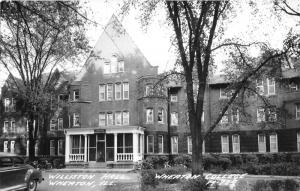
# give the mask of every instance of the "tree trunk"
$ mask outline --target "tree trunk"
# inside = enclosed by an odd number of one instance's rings
[[[41,120],[40,126],[41,128],[39,129],[40,139],[40,147],[39,147],[41,152],[39,153],[42,155],[49,155],[47,144],[48,139],[47,136],[47,129],[50,122],[49,117],[45,115],[44,114]]]
[[[191,127],[192,137],[192,175],[203,175],[203,170],[202,151],[202,142],[201,128],[201,120],[196,120],[198,119],[196,118],[194,118],[194,124],[193,122],[194,127],[192,127]],[[192,129],[192,128],[193,128],[193,132]]]
[[[29,147],[29,161],[32,162],[35,160],[35,144],[34,131],[33,133],[34,127],[34,119],[33,115],[30,115],[28,123],[28,131]]]

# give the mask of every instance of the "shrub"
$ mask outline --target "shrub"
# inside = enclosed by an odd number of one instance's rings
[[[177,165],[184,165],[189,168],[191,167],[191,157],[190,155],[182,154],[183,155],[179,155],[174,158],[174,164]]]
[[[249,154],[245,155],[245,161],[246,163],[250,163],[257,164],[259,160],[258,161],[258,157],[254,154]]]
[[[223,169],[224,170],[228,169],[231,165],[232,163],[230,159],[229,158],[221,157],[218,159],[218,163]]]
[[[153,169],[154,168],[152,163],[151,163],[147,161],[143,161],[142,164],[142,169],[146,170],[149,169]]]
[[[145,163],[143,166],[145,169],[153,169],[151,168],[158,169],[163,168],[165,163],[166,162],[168,161],[168,157],[164,156],[150,156],[146,158]]]
[[[287,154],[283,153],[276,153],[278,154],[273,154],[273,162],[279,163],[286,162],[287,162]]]
[[[159,175],[164,175],[162,174],[169,175],[183,175],[186,171],[187,173],[187,169],[181,166],[173,166],[175,167],[166,168],[158,170],[155,172]],[[172,184],[180,181],[180,179],[163,179],[162,182],[170,184]]]
[[[286,179],[284,180],[268,180],[270,181],[259,180],[254,184],[251,190],[254,191],[281,191],[285,190],[288,191],[297,191],[299,187],[299,184],[294,180],[290,179]]]
[[[253,186],[251,190],[252,191],[272,191],[272,189],[268,183],[266,181],[262,180],[258,180]]]
[[[256,165],[252,163],[248,163],[250,164],[246,164],[242,166],[242,168],[245,172],[249,174],[253,174],[255,175],[260,174],[261,170],[260,167],[261,169],[261,165]]]
[[[291,156],[291,161],[297,164],[298,165],[300,165],[300,154],[294,154],[292,155]]]
[[[263,154],[259,156],[259,163],[266,164],[274,162],[273,161],[273,155],[269,153],[265,154]]]
[[[53,160],[52,165],[53,163],[53,168],[63,168],[64,166],[64,160],[57,158]]]
[[[230,159],[232,163],[233,166],[239,166],[243,164],[243,159],[241,155],[231,155]]]
[[[213,156],[209,154],[205,155],[203,155],[203,165],[205,170],[208,170],[212,168],[212,167],[217,165],[217,159]]]
[[[182,190],[187,191],[204,191],[208,190],[209,184],[208,186],[208,182],[204,177],[200,177],[196,179],[191,179],[183,182],[183,186]]]
[[[142,170],[141,173],[141,184],[142,190],[147,190],[147,189],[149,186],[155,188],[158,184],[158,180],[155,178],[156,174],[156,170],[152,169],[147,169],[149,170]]]

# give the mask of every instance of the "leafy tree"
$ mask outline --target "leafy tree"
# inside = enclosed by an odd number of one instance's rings
[[[55,92],[60,75],[56,69],[64,65],[70,60],[74,65],[80,54],[86,53],[89,47],[84,28],[86,19],[78,14],[82,8],[77,1],[56,2],[11,1],[7,2],[1,2],[0,15],[1,32],[0,37],[0,62],[6,69],[13,79],[14,85],[22,99],[22,107],[24,114],[29,122],[29,130],[28,134],[29,142],[29,159],[34,160],[34,147],[37,136],[37,128],[33,129],[35,120],[36,126],[43,129],[39,131],[46,131],[46,123],[42,127],[37,123],[41,123],[43,116],[47,117],[51,101],[51,95]]]

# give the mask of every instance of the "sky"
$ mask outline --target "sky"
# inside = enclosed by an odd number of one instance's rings
[[[284,15],[278,19],[273,13],[274,10],[271,3],[272,0],[258,0],[253,2],[257,3],[258,10],[250,10],[248,1],[240,1],[239,5],[232,11],[236,14],[226,21],[226,29],[222,37],[225,38],[237,38],[242,39],[246,42],[251,42],[255,41],[268,42],[273,48],[281,48],[285,36],[293,25],[294,29],[297,21],[297,20],[291,16]],[[166,14],[163,8],[158,11],[156,16],[148,27],[146,32],[142,27],[139,21],[139,16],[140,12],[136,10],[132,10],[129,15],[119,19],[126,30],[148,60],[153,66],[158,66],[159,73],[169,70],[173,67],[176,56],[174,53],[174,49],[171,45],[172,28],[166,25]],[[85,13],[89,19],[97,23],[97,25],[89,25],[87,28],[87,36],[92,47],[95,45],[110,17],[114,14],[117,16],[120,12],[120,1],[114,0],[88,0],[80,2],[87,8]],[[222,62],[225,58],[223,52],[215,52],[215,60],[218,66],[217,72],[220,72],[222,68]],[[0,86],[7,77],[7,72],[0,68]],[[256,55],[260,52],[253,48],[253,54]]]

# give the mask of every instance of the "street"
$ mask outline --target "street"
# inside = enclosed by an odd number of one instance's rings
[[[86,191],[113,190],[139,190],[139,173],[86,173],[54,172],[43,172],[43,176],[45,180],[42,183],[38,184],[38,191],[48,191],[52,190],[61,191],[76,191],[82,190]]]

